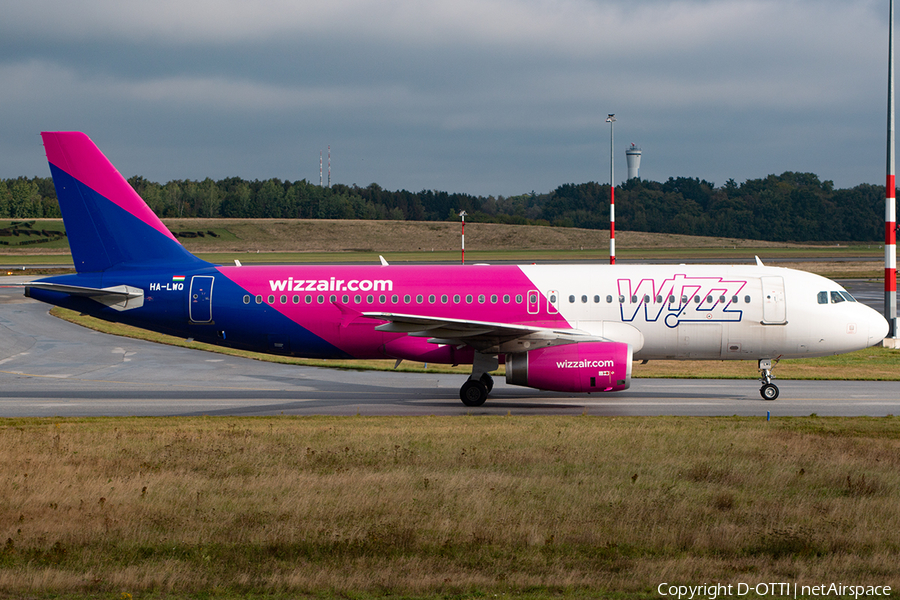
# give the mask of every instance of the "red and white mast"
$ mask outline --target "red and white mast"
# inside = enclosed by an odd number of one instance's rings
[[[614,181],[614,123],[616,119],[614,114],[608,114],[607,123],[610,123],[610,264],[615,265],[615,219],[614,190],[615,186]]]
[[[894,1],[890,0],[889,47],[888,101],[887,138],[887,166],[885,212],[885,317],[889,324],[888,337],[894,340],[893,346],[896,347],[897,333],[896,238],[897,227],[896,222],[895,141],[894,69]]]
[[[464,240],[465,236],[464,232],[465,220],[465,216],[467,216],[467,212],[463,210],[458,214],[461,218],[462,222],[461,241],[461,264],[465,263],[464,255],[465,257],[465,245]]]

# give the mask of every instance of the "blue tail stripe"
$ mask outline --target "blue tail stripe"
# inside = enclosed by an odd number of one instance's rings
[[[179,243],[162,235],[155,229],[132,215],[62,170],[51,164],[50,166],[75,265],[77,272],[97,272],[122,264],[137,266],[148,265],[168,265],[199,268],[208,264],[192,255]]]

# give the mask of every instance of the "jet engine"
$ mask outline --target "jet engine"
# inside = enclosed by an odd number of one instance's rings
[[[539,389],[566,392],[620,391],[630,387],[633,347],[625,342],[582,342],[539,348],[526,352],[505,354],[506,383]]]

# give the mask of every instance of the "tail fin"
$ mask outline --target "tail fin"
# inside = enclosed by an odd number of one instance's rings
[[[202,267],[208,263],[195,257],[185,249],[90,139],[87,135],[79,132],[42,132],[42,136],[69,242],[77,272],[97,272],[119,265],[140,267],[169,265],[183,267]]]

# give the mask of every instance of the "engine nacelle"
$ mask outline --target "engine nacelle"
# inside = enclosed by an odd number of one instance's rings
[[[617,342],[581,342],[569,344],[539,348],[527,352],[506,354],[506,383],[546,390],[569,392],[620,391],[630,387],[633,351],[630,344]]]

